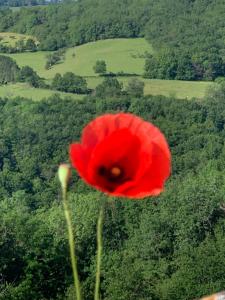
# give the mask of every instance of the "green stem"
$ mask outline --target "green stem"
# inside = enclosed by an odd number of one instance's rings
[[[97,228],[97,255],[96,274],[96,278],[95,291],[95,295],[94,300],[99,300],[100,279],[101,267],[101,258],[103,246],[102,243],[102,237],[103,219],[104,211],[104,207],[102,204],[100,211],[98,219]]]
[[[78,300],[82,300],[81,291],[78,273],[77,266],[77,260],[75,252],[75,245],[73,233],[72,226],[71,216],[67,200],[67,192],[66,188],[67,187],[63,188],[63,202],[64,212],[67,224],[68,234],[69,246],[70,252],[70,256],[73,274],[74,285],[76,293],[76,299]]]

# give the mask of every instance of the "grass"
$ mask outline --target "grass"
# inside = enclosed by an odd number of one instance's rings
[[[28,84],[24,83],[15,83],[17,84],[12,84],[4,85],[0,86],[0,97],[4,97],[13,98],[18,96],[34,100],[35,101],[39,101],[43,99],[43,98],[47,98],[56,94],[58,94],[63,98],[70,97],[75,100],[83,99],[83,95],[79,95],[75,94],[60,92],[51,90],[35,88],[29,86]]]
[[[203,98],[208,88],[212,83],[213,82],[204,82],[190,81],[168,80],[159,80],[155,79],[153,80],[148,79],[144,79],[145,84],[145,88],[144,92],[147,96],[148,94],[157,95],[174,96],[174,97],[183,99],[184,98],[190,99],[194,97],[199,98]]]
[[[66,53],[64,62],[54,66],[49,70],[45,70],[46,56],[49,52],[42,52],[44,51],[10,54],[6,54],[16,60],[19,66],[29,65],[31,67],[42,77],[44,77],[49,84],[56,73],[72,72],[78,75],[86,77],[89,87],[93,89],[104,79],[96,75],[92,69],[97,59],[101,59],[105,60],[107,65],[107,70],[115,73],[122,71],[125,73],[136,74],[140,75],[143,74],[145,61],[144,54],[153,51],[151,46],[144,38],[138,38],[136,39],[111,39],[94,42],[68,49]],[[197,82],[170,80],[153,80],[139,78],[145,82],[145,95],[151,94],[156,95],[174,96],[178,98],[186,98],[190,99],[194,97],[203,98],[208,86],[213,83],[207,82]],[[37,96],[40,100],[40,95],[46,96],[55,92],[41,89]],[[31,93],[29,88],[27,91],[20,91],[21,85],[17,90],[16,86],[14,93],[26,93],[34,97],[35,92]],[[130,77],[117,77],[126,86]],[[5,87],[2,89],[8,93],[8,88]]]
[[[26,53],[6,54],[16,60],[19,66],[29,65],[31,67],[41,76],[47,79],[53,78],[56,73],[74,72],[75,74],[83,76],[94,76],[93,66],[95,65],[96,60],[102,59],[106,61],[108,71],[115,72],[123,71],[129,73],[142,74],[143,72],[145,59],[143,56],[146,51],[151,52],[153,47],[143,38],[139,38],[135,39],[111,39],[94,42],[68,49],[66,53],[66,58],[64,62],[54,66],[49,70],[45,70],[46,56],[49,52],[45,52],[41,51],[33,53]]]
[[[14,47],[17,41],[19,40],[23,40],[25,41],[30,38],[37,42],[37,41],[33,36],[25,35],[17,33],[5,32],[0,32],[0,44],[2,44],[6,46],[10,46]],[[28,53],[23,53],[23,55],[26,55]]]
[[[209,86],[213,84],[212,82],[205,82],[189,81],[169,80],[147,79],[140,78],[140,80],[144,81],[145,85],[144,92],[145,95],[157,95],[172,96],[183,99],[185,98],[190,99],[194,97],[197,98],[203,98]],[[103,81],[103,77],[87,77],[86,79],[90,88],[94,89],[97,85]],[[123,83],[125,89],[131,77],[117,77],[118,80]]]

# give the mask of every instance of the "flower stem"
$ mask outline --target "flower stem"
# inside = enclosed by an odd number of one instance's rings
[[[69,247],[70,251],[70,255],[71,263],[73,274],[74,285],[76,293],[76,300],[82,300],[81,291],[78,273],[77,266],[77,260],[75,252],[75,246],[74,237],[73,233],[72,226],[71,216],[67,200],[67,190],[65,186],[62,190],[63,196],[63,202],[64,212],[66,220],[68,233]]]
[[[101,258],[103,246],[102,243],[102,237],[103,219],[104,211],[104,207],[102,204],[100,211],[97,224],[97,253],[96,272],[96,276],[95,293],[94,300],[100,300],[99,296],[100,282],[101,264]]]

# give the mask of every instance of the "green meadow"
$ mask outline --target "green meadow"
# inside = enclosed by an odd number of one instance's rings
[[[94,76],[93,66],[97,60],[102,59],[106,61],[107,67],[107,71],[112,72],[117,72],[124,71],[122,72],[141,75],[143,72],[145,59],[144,56],[146,52],[152,52],[152,47],[144,38],[138,38],[136,39],[111,39],[88,43],[77,47],[70,48],[66,51],[65,60],[64,62],[54,65],[50,70],[45,70],[46,56],[49,52],[44,51],[12,54],[6,54],[16,60],[19,66],[29,65],[31,67],[41,76],[47,79],[52,79],[57,72],[63,74],[67,72],[73,72],[78,75],[85,76]]]
[[[6,54],[15,60],[20,67],[28,65],[34,69],[41,77],[45,78],[47,82],[50,82],[56,73],[61,73],[72,72],[86,78],[89,87],[93,89],[104,79],[96,75],[93,70],[96,60],[105,60],[107,65],[107,71],[116,73],[121,72],[141,76],[144,71],[145,56],[146,52],[152,52],[153,50],[150,44],[143,38],[137,38],[135,39],[111,39],[88,43],[80,46],[69,48],[66,52],[64,61],[55,65],[49,70],[45,70],[46,56],[49,52],[44,51]],[[139,78],[145,82],[145,95],[163,95],[168,96],[172,95],[178,98],[187,98],[189,99],[193,97],[202,98],[211,82],[197,82],[170,80],[156,80]],[[0,87],[0,95],[11,93],[27,96],[31,95],[34,99],[39,99],[55,92],[43,89],[38,89],[37,92],[27,86],[26,87],[16,84],[17,85],[4,86]],[[117,77],[126,87],[127,83],[131,77],[129,76]],[[84,96],[75,96],[75,98],[81,98]]]
[[[34,100],[35,101],[39,101],[45,98],[58,94],[63,98],[70,97],[75,100],[83,99],[83,95],[80,95],[69,93],[60,92],[46,89],[34,88],[29,85],[30,84],[24,83],[15,83],[17,84],[0,85],[0,96],[2,97],[13,98],[18,96]]]
[[[190,99],[194,97],[197,98],[203,98],[209,86],[213,84],[212,82],[200,81],[191,81],[169,80],[149,79],[138,77],[145,83],[144,94],[147,95],[157,95],[172,96],[176,98],[186,99],[184,98]],[[90,88],[94,89],[97,85],[103,81],[103,77],[87,77],[86,79]],[[118,80],[123,83],[123,87],[126,88],[128,81],[133,77],[117,77]]]

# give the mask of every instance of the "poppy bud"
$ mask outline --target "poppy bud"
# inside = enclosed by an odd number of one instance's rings
[[[66,189],[68,183],[71,176],[71,172],[70,165],[68,164],[61,164],[58,169],[58,174],[59,180],[63,189]]]

